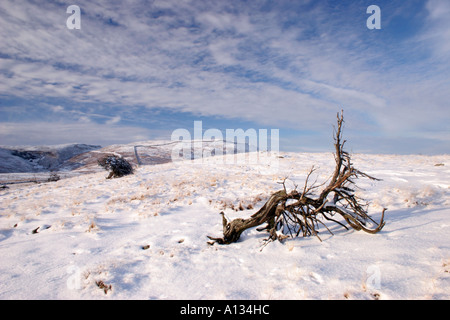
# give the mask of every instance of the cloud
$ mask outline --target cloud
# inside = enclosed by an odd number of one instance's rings
[[[428,12],[427,22],[428,24],[427,28],[423,36],[424,41],[430,43],[436,56],[441,59],[445,59],[449,63],[450,49],[450,22],[449,18],[450,14],[450,2],[443,0],[429,0],[426,4],[426,8]]]
[[[448,91],[449,49],[448,2],[444,0],[429,0],[416,29],[406,38],[392,40],[398,35],[390,28],[404,12],[390,2],[380,4],[383,19],[382,30],[368,30],[365,25],[366,7],[358,5],[351,6],[343,2],[332,7],[326,2],[296,1],[259,2],[221,1],[129,1],[126,6],[119,1],[81,1],[77,3],[82,11],[81,30],[68,30],[64,24],[68,16],[62,3],[48,2],[37,4],[31,2],[2,1],[0,5],[0,94],[10,97],[25,97],[31,101],[54,99],[55,103],[44,122],[60,121],[63,113],[74,122],[73,131],[84,121],[84,125],[100,124],[104,132],[120,127],[126,120],[131,129],[130,119],[140,118],[134,113],[159,109],[208,117],[249,121],[261,126],[275,126],[291,130],[322,132],[330,127],[338,110],[345,109],[349,125],[367,135],[391,137],[419,136],[432,133],[433,138],[441,138],[448,128],[449,114],[446,108],[450,97]],[[136,125],[135,131],[145,130]]]
[[[64,111],[64,107],[60,106],[61,105],[57,105],[55,106],[51,106],[52,111],[55,112],[62,112]]]
[[[119,121],[120,123],[121,117],[119,116],[115,116],[110,119],[111,120],[106,121],[106,124],[110,125],[117,124]]]
[[[62,122],[13,122],[3,123],[0,127],[0,134],[2,137],[1,145],[23,145],[25,140],[27,145],[36,145],[72,143],[76,143],[99,144],[104,146],[116,143],[128,143],[134,141],[138,141],[149,140],[155,138],[155,133],[147,129],[127,126],[118,126],[79,121],[66,123]]]

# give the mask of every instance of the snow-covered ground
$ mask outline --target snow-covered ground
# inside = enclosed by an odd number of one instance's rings
[[[375,236],[364,232],[348,231],[335,224],[329,226],[334,235],[321,228],[322,243],[316,237],[288,239],[283,243],[273,242],[262,248],[263,240],[268,235],[252,229],[245,231],[239,242],[227,246],[207,245],[207,235],[222,236],[221,210],[230,218],[247,217],[260,208],[271,193],[283,187],[278,183],[288,176],[287,188],[298,183],[300,189],[311,166],[316,165],[318,182],[328,179],[335,167],[332,153],[281,153],[278,163],[244,164],[228,164],[223,160],[235,155],[218,156],[192,161],[188,160],[136,168],[135,174],[118,179],[106,180],[107,172],[87,174],[42,184],[20,185],[0,190],[0,299],[356,299],[450,299],[450,156],[353,155],[355,167],[384,181],[359,180],[360,194],[373,203],[369,211],[377,221],[383,207],[387,207],[385,228]]]

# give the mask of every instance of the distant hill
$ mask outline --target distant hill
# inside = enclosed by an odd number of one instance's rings
[[[96,161],[107,155],[115,154],[123,157],[134,166],[145,165],[152,165],[172,162],[172,152],[177,149],[177,160],[184,159],[193,159],[197,157],[207,157],[219,154],[236,153],[247,152],[249,146],[221,140],[201,141],[185,141],[152,140],[125,144],[112,145],[104,147],[96,145],[78,144],[72,144],[49,146],[0,146],[0,173],[33,173],[77,171],[81,173],[103,171]]]
[[[81,144],[65,144],[67,145],[43,146],[19,146],[15,147],[7,146],[0,146],[0,173],[15,173],[38,172],[43,172],[65,170],[73,170],[83,165],[83,164],[70,161],[73,157],[101,148],[101,146]]]

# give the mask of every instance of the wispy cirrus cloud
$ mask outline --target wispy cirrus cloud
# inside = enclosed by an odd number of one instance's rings
[[[426,5],[427,13],[428,11],[427,20],[427,25],[423,34],[423,41],[429,43],[432,48],[433,55],[440,59],[444,60],[448,63],[450,59],[450,22],[448,18],[450,14],[450,2],[443,0],[429,0]]]
[[[382,29],[369,31],[365,26],[367,1],[333,3],[322,1],[256,1],[248,3],[239,1],[128,1],[77,1],[82,11],[81,30],[68,30],[65,25],[67,4],[62,2],[4,1],[0,4],[0,95],[7,99],[0,111],[15,120],[19,118],[14,97],[37,105],[42,114],[41,122],[61,121],[61,115],[65,113],[68,126],[84,126],[87,120],[103,126],[134,128],[151,136],[151,130],[159,130],[157,118],[170,114],[174,123],[187,126],[193,125],[182,120],[185,114],[211,119],[233,120],[237,126],[248,123],[258,126],[272,126],[284,129],[296,141],[305,131],[327,136],[336,112],[343,107],[356,144],[363,145],[363,136],[381,137],[393,145],[403,138],[429,137],[436,144],[435,151],[444,150],[442,144],[448,131],[449,113],[447,109],[449,79],[448,40],[448,22],[444,19],[448,4],[443,0],[412,1],[411,10],[405,11],[401,2],[379,1],[382,12]],[[395,151],[395,147],[384,148],[380,145],[378,151]],[[142,118],[147,118],[150,125],[144,125]],[[411,145],[410,152],[419,152]]]

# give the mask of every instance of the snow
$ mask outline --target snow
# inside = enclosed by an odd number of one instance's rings
[[[100,146],[81,144],[62,144],[64,145],[40,146],[0,146],[0,173],[15,173],[20,172],[24,173],[29,172],[45,172],[57,170],[70,170],[82,165],[80,164],[73,163],[69,160],[79,155],[100,148]]]
[[[275,166],[267,154],[260,153],[261,164],[231,164],[225,159],[235,155],[219,156],[136,167],[135,174],[106,181],[107,171],[70,177],[54,182],[17,186],[0,190],[0,299],[298,299],[450,299],[450,156],[353,155],[353,162],[356,168],[383,181],[359,180],[357,193],[371,202],[370,212],[376,221],[380,218],[382,208],[387,207],[385,228],[376,235],[344,229],[336,224],[327,224],[334,236],[320,227],[322,243],[315,237],[288,239],[263,245],[267,234],[251,229],[244,232],[239,242],[225,246],[207,244],[207,236],[222,236],[222,210],[229,219],[249,216],[261,207],[271,194],[283,187],[280,183],[287,177],[285,187],[301,189],[311,166],[318,168],[309,180],[320,183],[329,178],[335,166],[332,153],[281,153]]]

